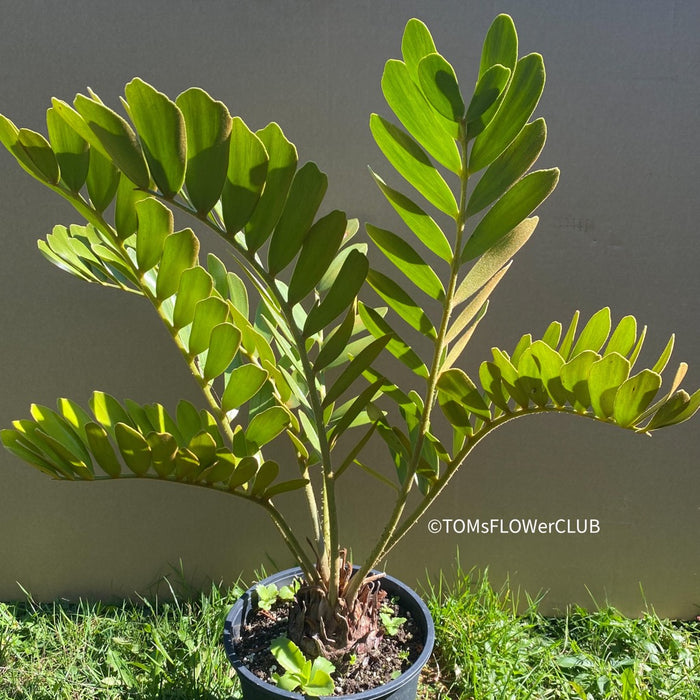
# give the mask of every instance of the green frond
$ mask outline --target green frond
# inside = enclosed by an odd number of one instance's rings
[[[91,480],[105,478],[151,478],[204,486],[259,500],[266,500],[278,494],[305,487],[307,480],[299,479],[277,482],[279,467],[273,462],[259,461],[259,448],[278,434],[288,423],[278,409],[251,423],[234,450],[224,447],[224,440],[212,415],[206,411],[198,411],[191,403],[181,401],[175,418],[160,404],[141,406],[130,401],[123,405],[107,394],[96,391],[90,402],[92,415],[67,399],[59,399],[57,412],[34,404],[31,409],[31,420],[14,421],[13,428],[1,431],[0,438],[7,449],[52,477],[65,480]]]

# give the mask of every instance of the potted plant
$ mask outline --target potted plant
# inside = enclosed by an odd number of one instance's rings
[[[73,205],[85,223],[56,227],[38,246],[51,263],[86,281],[140,295],[153,306],[202,392],[205,409],[183,400],[172,413],[160,404],[142,405],[95,391],[86,409],[69,399],[59,399],[56,411],[39,405],[1,434],[6,448],[54,479],[149,478],[211,488],[254,503],[267,511],[300,567],[251,589],[228,618],[225,638],[248,698],[327,695],[333,667],[370,666],[388,639],[410,619],[417,665],[377,689],[354,693],[358,698],[415,697],[416,677],[432,646],[432,625],[420,601],[396,581],[374,571],[435,500],[483,437],[513,418],[547,412],[573,413],[644,434],[688,419],[700,406],[700,391],[691,396],[678,388],[687,368],[683,362],[661,396],[661,376],[673,349],[673,336],[651,369],[633,369],[646,334],[629,315],[613,326],[608,307],[596,313],[578,330],[578,311],[566,327],[555,320],[539,338],[526,333],[510,353],[495,347],[474,378],[459,368],[460,359],[488,307],[490,297],[538,223],[532,213],[557,186],[558,169],[533,170],[547,133],[543,118],[531,120],[546,79],[541,55],[518,56],[517,32],[509,15],[498,15],[485,38],[475,88],[465,100],[451,64],[439,53],[425,24],[410,19],[402,40],[402,60],[387,61],[381,87],[397,122],[373,113],[369,125],[379,148],[410,189],[372,173],[377,186],[400,217],[402,236],[367,223],[367,239],[357,235],[359,224],[338,210],[319,215],[328,180],[313,161],[300,166],[296,150],[275,122],[255,132],[201,89],[191,88],[172,100],[138,77],[127,84],[122,102],[128,121],[91,92],[77,95],[72,105],[54,98],[47,114],[48,139],[0,116],[0,140],[26,171]],[[356,568],[346,558],[351,535],[339,533],[337,509],[344,474],[358,468],[395,490],[395,501],[370,552]],[[262,683],[245,666],[239,638],[260,610],[287,632],[268,644],[278,670]],[[194,228],[174,229],[174,213],[229,244],[230,257],[203,256]],[[309,532],[297,533],[284,516],[283,505],[293,495],[308,505]],[[292,446],[294,474],[270,455],[280,439]],[[374,464],[374,437],[385,445],[393,477]],[[281,623],[269,610],[277,596],[290,599],[288,621]],[[392,376],[411,376],[407,386]]]

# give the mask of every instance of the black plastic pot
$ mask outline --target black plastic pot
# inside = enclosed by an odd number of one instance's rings
[[[398,677],[383,686],[359,693],[340,696],[327,696],[334,699],[345,698],[349,700],[415,700],[419,675],[431,654],[435,638],[434,625],[428,609],[415,592],[394,577],[386,576],[382,578],[382,587],[390,597],[397,598],[401,607],[410,613],[419,628],[424,640],[423,652],[412,666]],[[257,594],[252,587],[239,599],[230,611],[226,619],[223,636],[225,649],[229,660],[239,676],[244,700],[303,700],[304,696],[299,693],[285,691],[261,680],[245,667],[236,653],[234,644],[240,637],[247,617],[257,607]],[[261,583],[268,585],[273,582],[279,587],[289,584],[297,577],[301,577],[301,571],[297,568],[286,570],[265,579]]]

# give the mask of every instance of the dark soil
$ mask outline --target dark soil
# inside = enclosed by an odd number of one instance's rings
[[[332,675],[335,686],[334,696],[339,696],[362,692],[388,683],[410,667],[424,649],[420,631],[409,613],[395,605],[395,615],[407,618],[395,636],[384,635],[377,656],[368,656],[361,660],[345,659],[342,664],[336,663],[336,670]],[[247,621],[244,638],[236,642],[236,650],[246,667],[261,680],[273,684],[271,672],[280,671],[269,649],[273,640],[281,635],[286,635],[289,603],[280,602],[268,613],[261,611],[253,612]]]

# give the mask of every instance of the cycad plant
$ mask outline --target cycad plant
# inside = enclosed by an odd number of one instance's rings
[[[629,315],[613,328],[609,308],[603,308],[578,330],[578,312],[566,327],[554,321],[537,340],[527,333],[510,353],[496,347],[471,378],[458,366],[496,288],[538,223],[531,214],[557,186],[558,169],[532,170],[546,140],[545,120],[532,118],[545,83],[544,59],[535,53],[520,57],[512,18],[500,14],[487,33],[473,93],[464,100],[453,68],[438,51],[424,23],[409,20],[402,41],[402,60],[388,60],[382,79],[383,94],[397,122],[373,113],[369,125],[379,148],[400,178],[371,175],[399,218],[399,234],[368,224],[366,241],[343,212],[322,210],[327,178],[312,161],[299,166],[297,152],[274,121],[256,132],[199,88],[190,88],[172,100],[138,77],[126,84],[122,117],[89,89],[70,104],[55,98],[47,113],[48,138],[0,117],[0,140],[28,173],[72,204],[85,223],[55,227],[38,246],[51,263],[86,281],[143,296],[168,330],[203,395],[204,408],[182,400],[173,412],[158,404],[141,405],[96,391],[86,409],[64,397],[55,410],[39,405],[1,434],[4,446],[52,478],[70,480],[149,478],[208,487],[257,504],[268,512],[305,577],[289,625],[293,639],[307,654],[332,656],[368,651],[380,636],[381,595],[370,574],[432,504],[481,439],[510,419],[545,412],[571,413],[645,433],[686,420],[698,409],[700,396],[677,389],[687,369],[682,363],[660,399],[661,374],[671,355],[673,336],[651,369],[633,370],[646,334]],[[337,506],[346,473],[359,468],[395,492],[376,541],[355,574],[345,554],[353,535],[339,533]],[[281,510],[292,493],[303,498],[308,506],[309,532],[294,532]],[[270,457],[276,440],[287,440],[296,456],[295,475],[280,478],[280,465]],[[196,228],[229,244],[225,259],[202,254]],[[374,436],[384,442],[392,476],[378,465]],[[190,217],[193,228],[174,230],[175,214]],[[370,262],[369,249],[393,275],[382,272]],[[391,375],[413,377],[408,386],[399,386]]]

